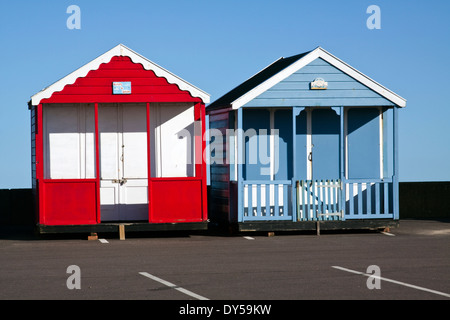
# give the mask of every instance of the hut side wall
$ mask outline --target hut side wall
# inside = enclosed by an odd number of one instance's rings
[[[227,137],[226,135],[227,131],[230,127],[230,122],[233,118],[230,114],[229,110],[220,110],[218,111],[213,111],[209,113],[209,128],[211,134],[220,132],[220,141],[212,141],[211,148],[210,180],[209,203],[209,215],[212,221],[220,223],[228,222],[230,218],[230,214],[232,210],[231,206],[232,204],[230,200],[231,195],[230,184],[230,168],[228,155]],[[217,135],[212,139],[218,139]]]

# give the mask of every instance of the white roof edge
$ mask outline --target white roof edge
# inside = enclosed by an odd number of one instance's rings
[[[144,69],[151,70],[159,77],[164,77],[169,83],[177,85],[181,90],[187,91],[194,97],[200,98],[205,104],[210,102],[210,95],[177,76],[153,62],[123,45],[124,44],[119,44],[105,53],[71,73],[65,77],[54,83],[31,97],[31,101],[32,105],[38,105],[42,99],[49,98],[55,92],[63,90],[66,85],[74,83],[78,78],[84,77],[92,70],[97,70],[102,63],[108,63],[115,56],[127,56],[135,63],[139,63],[143,65]]]
[[[255,98],[262,93],[269,89],[276,84],[285,79],[317,58],[321,58],[353,78],[357,81],[365,85],[390,101],[400,107],[406,107],[406,99],[403,98],[375,81],[351,66],[339,59],[320,47],[318,47],[298,60],[243,95],[231,103],[233,109],[238,109]]]
[[[406,107],[406,99],[395,93],[382,85],[361,72],[354,68],[320,47],[317,48],[323,53],[319,56],[334,66],[355,79],[356,80],[362,83],[392,102],[400,107]],[[329,60],[326,59],[329,58]]]

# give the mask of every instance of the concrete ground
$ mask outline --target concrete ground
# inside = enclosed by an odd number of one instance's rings
[[[160,234],[126,234],[126,240],[120,240],[116,234],[99,234],[99,240],[88,241],[86,236],[74,235],[47,236],[40,239],[25,230],[0,228],[0,300],[61,300],[65,299],[88,300],[157,300],[196,301],[200,299],[227,301],[258,301],[264,305],[279,300],[450,300],[450,220],[402,220],[399,227],[384,233],[377,231],[323,232],[319,237],[313,233],[278,233],[272,237],[262,234],[219,235],[199,232],[187,234],[180,233]],[[78,271],[74,271],[69,266],[76,266]]]

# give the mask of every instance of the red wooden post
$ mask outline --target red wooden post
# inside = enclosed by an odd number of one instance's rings
[[[202,156],[203,151],[202,146],[202,136],[199,134],[202,134],[203,128],[201,112],[201,103],[196,103],[194,106],[194,121],[195,125],[194,134],[194,144],[195,148],[194,152],[195,164],[195,177],[200,178],[202,177],[202,165],[203,161]]]
[[[201,116],[200,120],[202,125],[201,140],[201,152],[200,152],[202,167],[202,210],[203,208],[202,217],[204,221],[206,221],[208,212],[207,195],[207,171],[206,164],[207,166],[206,159],[202,157],[206,149],[206,125],[205,120],[206,122],[206,115],[205,104],[201,103],[200,105],[201,111]],[[210,155],[205,155],[208,156]]]
[[[98,103],[95,103],[95,155],[96,177],[96,219],[97,223],[101,223],[101,216],[100,195],[100,165],[99,160],[100,156],[99,151],[99,141],[98,108]]]
[[[147,183],[148,187],[147,192],[148,190],[148,221],[151,222],[153,213],[153,208],[151,198],[152,200],[152,193],[151,172],[151,150],[150,146],[151,146],[150,140],[151,136],[150,131],[150,104],[148,101],[146,104],[146,113],[147,135],[147,151],[148,173],[148,181]]]
[[[45,224],[45,216],[43,215],[44,201],[45,196],[44,191],[44,187],[43,180],[44,176],[43,171],[43,166],[44,162],[43,155],[43,107],[41,103],[37,107],[36,116],[37,126],[36,139],[35,144],[36,142],[36,172],[37,186],[38,204],[37,204],[39,211],[39,217],[38,224]]]

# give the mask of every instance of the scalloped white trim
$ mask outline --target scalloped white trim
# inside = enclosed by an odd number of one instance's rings
[[[31,97],[31,101],[32,105],[38,105],[42,99],[50,98],[54,92],[62,91],[66,85],[75,83],[75,81],[79,78],[85,77],[89,71],[98,69],[102,63],[108,63],[115,56],[127,56],[135,63],[139,63],[143,65],[144,69],[151,70],[159,77],[164,77],[169,83],[177,85],[180,90],[187,91],[194,97],[200,98],[205,104],[210,102],[210,95],[196,87],[144,57],[123,45],[121,43],[107,52],[58,81]]]

